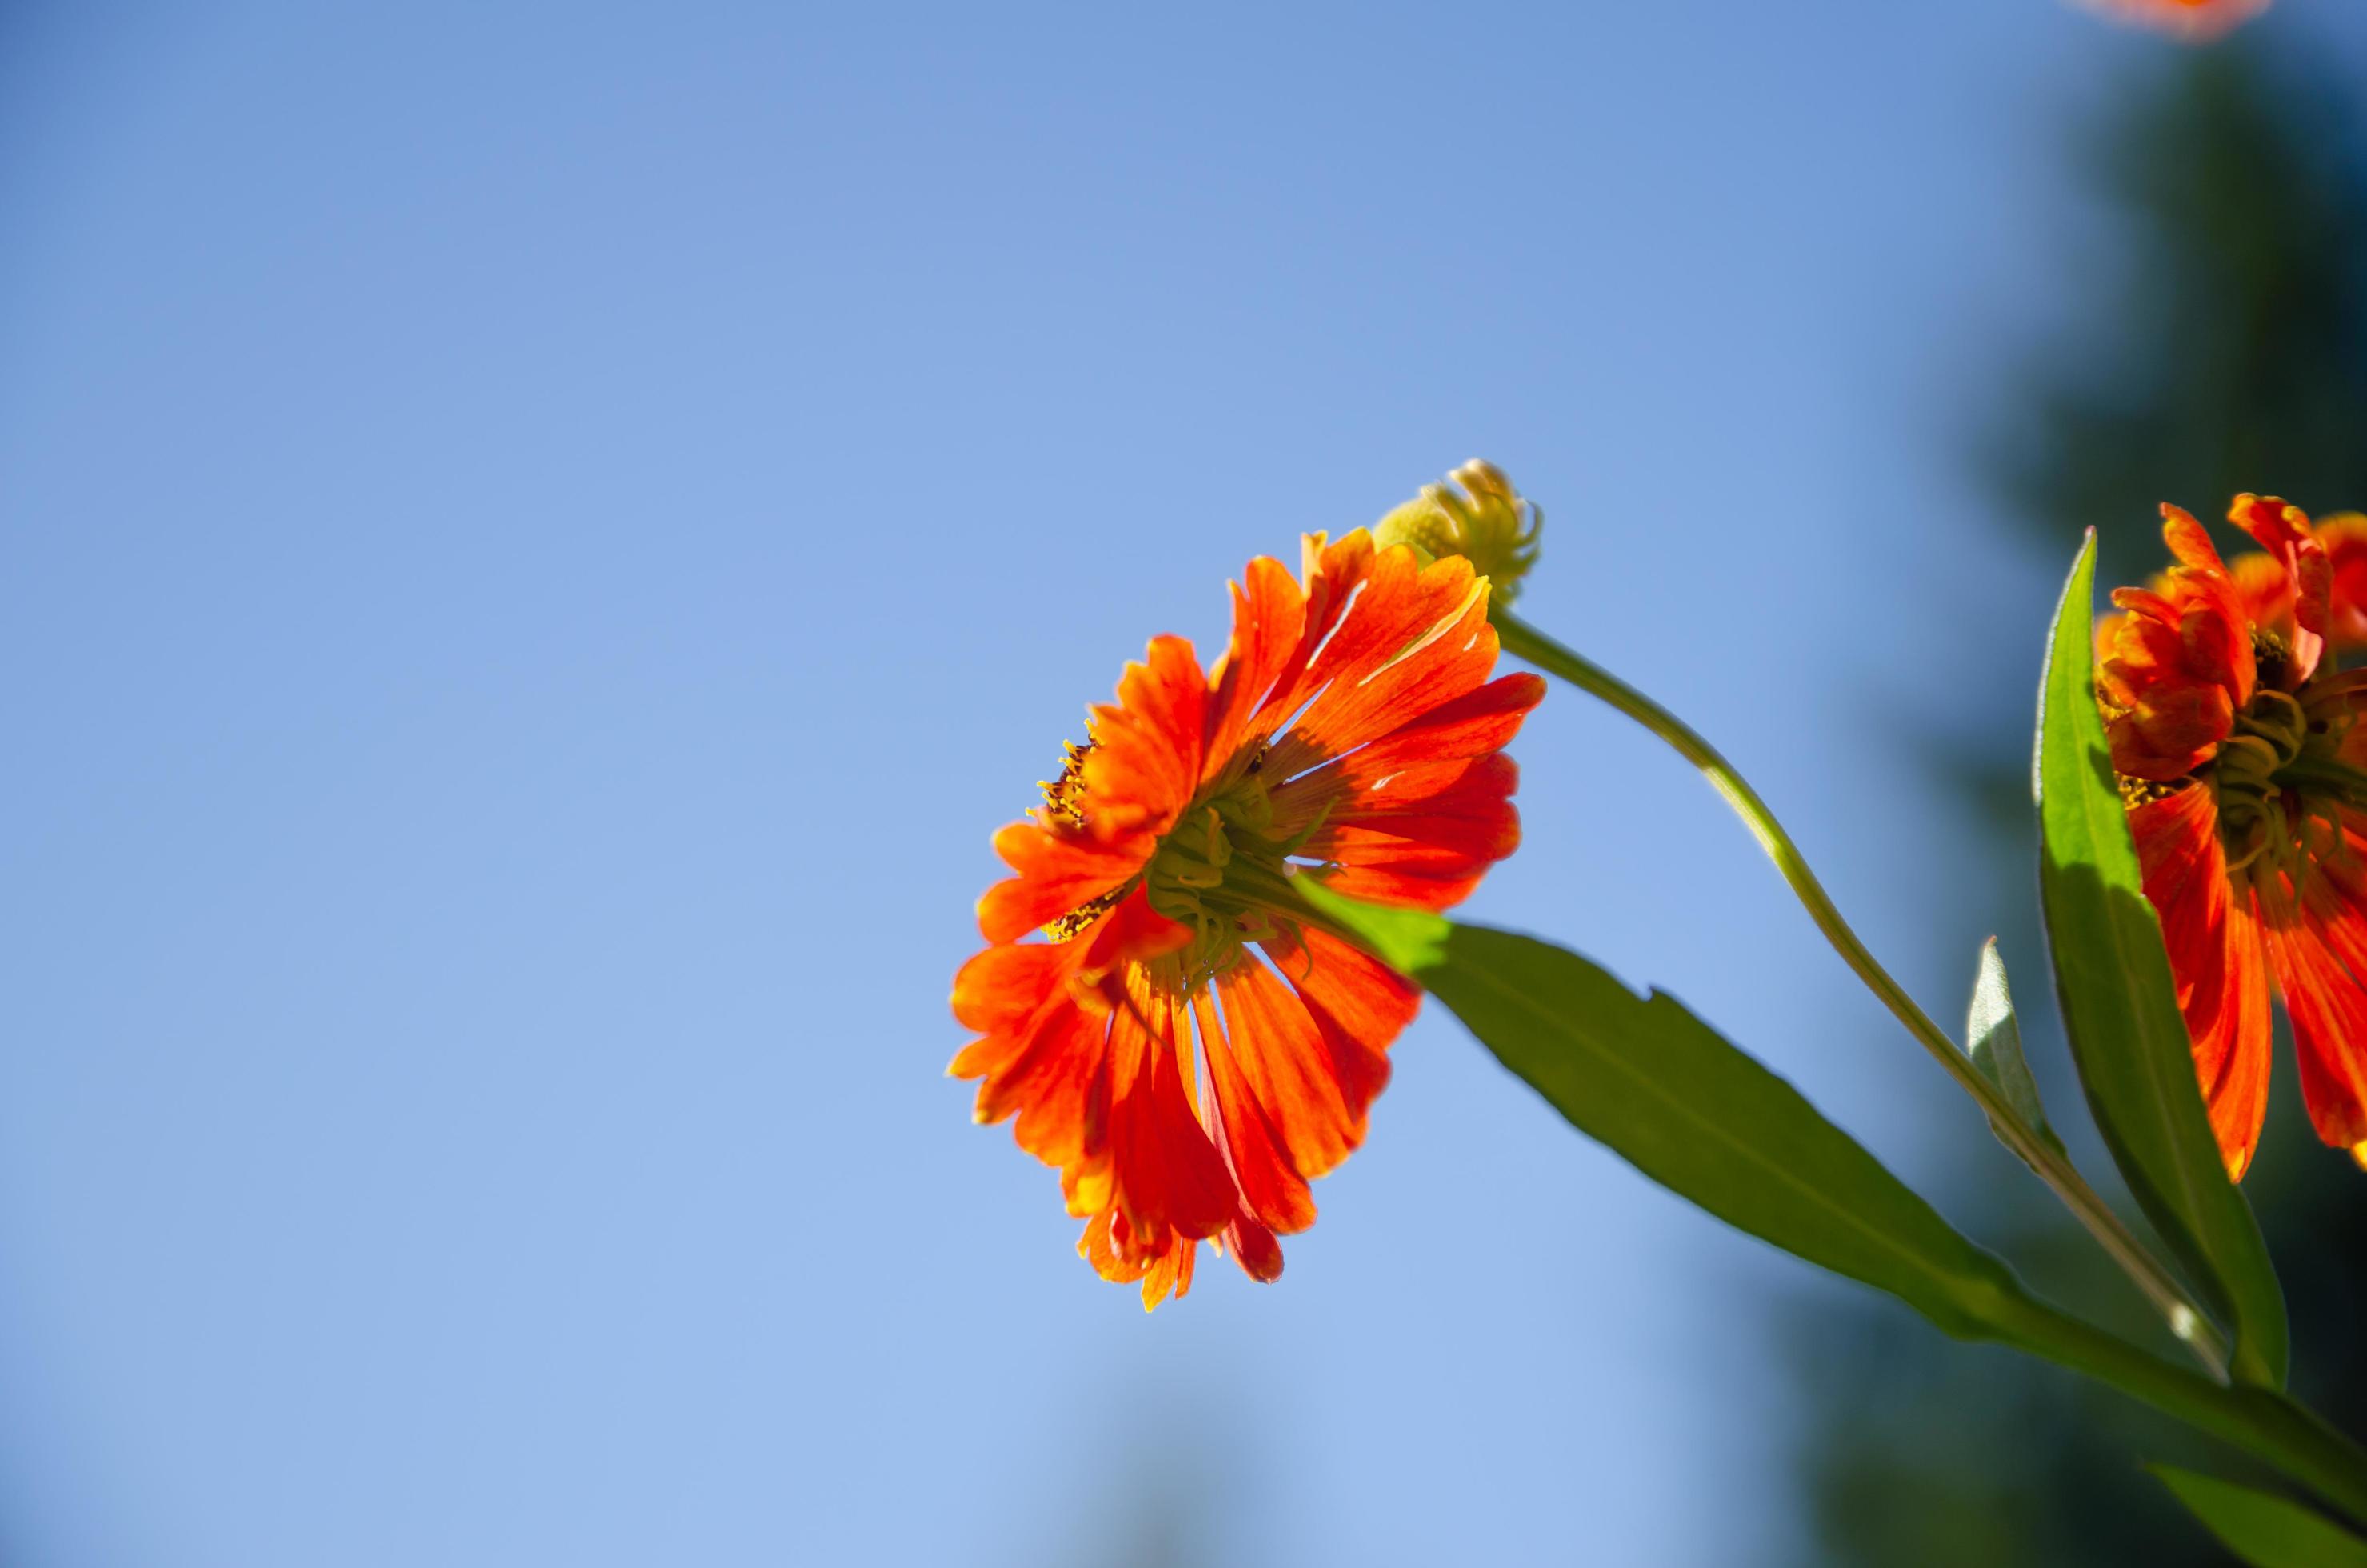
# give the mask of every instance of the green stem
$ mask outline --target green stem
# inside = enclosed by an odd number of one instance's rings
[[[2367,1521],[2367,1451],[2284,1393],[2257,1385],[2217,1383],[2031,1298],[2016,1295],[1998,1315],[2013,1334],[2013,1342],[2067,1368],[2107,1383],[2202,1431],[2214,1435],[2282,1471],[2360,1521]]]
[[[1490,613],[1504,649],[1573,684],[1638,722],[1699,768],[1741,818],[1833,949],[1908,1030],[1979,1105],[2006,1145],[2040,1176],[2159,1312],[2167,1325],[2214,1379],[2226,1380],[2229,1350],[2225,1338],[2178,1280],[2089,1185],[2065,1154],[2025,1125],[2004,1096],[1881,966],[1843,918],[1793,841],[1760,796],[1706,740],[1652,699],[1501,608]]]

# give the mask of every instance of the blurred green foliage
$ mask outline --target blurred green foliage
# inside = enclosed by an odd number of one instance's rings
[[[2080,327],[2036,346],[1988,415],[1981,466],[2020,534],[2010,546],[2067,562],[2084,528],[2099,528],[2101,583],[2138,583],[2163,564],[2155,507],[2174,499],[2214,523],[2237,491],[2277,492],[2316,514],[2367,506],[2367,150],[2360,141],[2359,88],[2322,59],[2274,53],[2266,27],[2106,92],[2068,145],[2117,228],[2072,282]],[[2106,1392],[1998,1349],[1953,1345],[1884,1302],[1826,1291],[1794,1314],[1787,1330],[1809,1411],[1799,1450],[1819,1564],[2221,1563],[2232,1559],[2139,1468],[2140,1460],[2171,1460],[2230,1477],[2260,1479],[2230,1456]],[[2294,1392],[2354,1435],[2367,1425],[2367,1178],[2307,1128],[2282,1025],[2270,1125],[2248,1187],[2278,1264],[2292,1312]],[[1955,709],[1977,731],[1932,736],[1935,756],[1982,760],[1954,768],[1970,820],[1989,835],[1995,885],[1964,889],[1973,921],[2004,921],[2007,951],[2036,954],[2026,704],[2000,698]],[[1967,1153],[1961,1190],[1934,1194],[1951,1218],[2009,1253],[2044,1291],[2090,1314],[2141,1333],[2143,1311],[2033,1182],[1999,1180],[1985,1150]],[[2024,1021],[2051,1105],[2076,1106],[2058,1031],[2034,1009]],[[2078,1147],[2084,1169],[2102,1174],[2092,1139]]]

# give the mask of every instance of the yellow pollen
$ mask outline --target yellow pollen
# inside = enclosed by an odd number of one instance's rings
[[[1101,915],[1116,905],[1127,891],[1127,885],[1107,891],[1041,928],[1048,938],[1055,943],[1068,941],[1081,932]]]
[[[2133,808],[2167,797],[2188,786],[2192,779],[2154,780],[2119,773],[2116,777],[2117,788],[2126,808]]]
[[[1086,744],[1064,743],[1064,767],[1058,780],[1039,783],[1048,814],[1057,821],[1070,827],[1082,828],[1086,824],[1081,802],[1084,789],[1082,766],[1093,744],[1090,739]]]
[[[2256,686],[2261,688],[2282,687],[2291,653],[2282,639],[2271,631],[2255,628],[2251,635],[2251,644],[2256,663]]]

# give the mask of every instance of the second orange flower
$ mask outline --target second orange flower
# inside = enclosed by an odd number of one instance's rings
[[[2315,526],[2299,508],[2248,494],[2237,497],[2229,517],[2265,548],[2224,562],[2196,518],[2165,505],[2165,538],[2176,564],[2146,588],[2114,592],[2122,614],[2099,623],[2099,697],[2148,898],[2158,915],[2212,1125],[2232,1178],[2244,1175],[2259,1138],[2270,1074],[2271,988],[2283,1001],[2295,1037],[2303,1093],[2319,1136],[2367,1162],[2367,671],[2338,671],[2332,651],[2367,645],[2367,521],[2351,515]]]

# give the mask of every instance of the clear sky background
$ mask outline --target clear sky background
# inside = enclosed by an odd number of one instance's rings
[[[1367,1147],[1317,1191],[1324,1217],[1264,1290],[1223,1265],[1152,1317],[1076,1260],[1053,1176],[968,1117],[945,996],[1006,822],[1149,634],[1222,638],[1226,577],[1308,528],[1351,528],[1468,456],[1493,457],[1548,511],[1533,618],[1648,687],[1722,741],[1793,823],[1837,894],[1939,1016],[1956,1016],[1974,956],[1931,949],[1916,924],[1963,866],[1906,731],[1959,682],[2032,679],[2059,562],[2016,558],[1984,515],[1966,451],[2014,350],[2063,325],[2061,280],[2110,254],[2063,150],[2083,104],[2171,47],[2053,4],[1728,6],[1033,9],[11,6],[0,32],[0,1556],[66,1564],[1698,1562],[1770,1557],[1796,1540],[1772,1301],[1836,1290],[1688,1210],[1569,1131],[1441,1014],[1409,1031]],[[1611,715],[1557,691],[1521,739],[1529,843],[1469,906],[1678,993],[1908,1171],[1977,1130],[1824,949],[1706,790]],[[2262,26],[2323,33],[2334,5],[2292,0]]]

